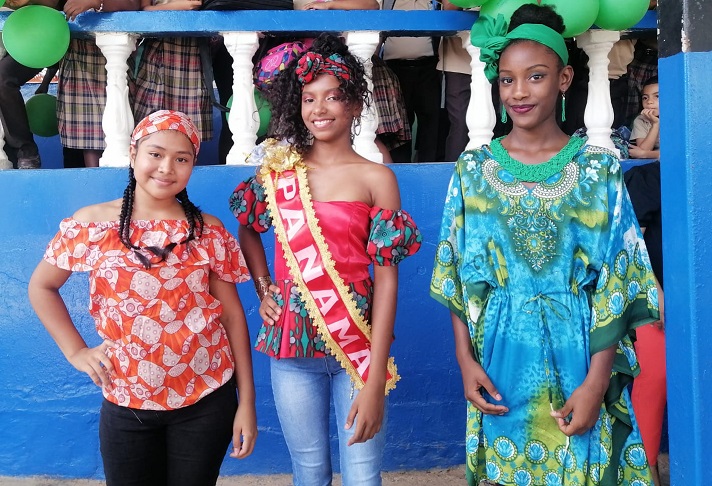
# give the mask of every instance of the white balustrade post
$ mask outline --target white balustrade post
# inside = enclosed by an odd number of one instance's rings
[[[370,107],[363,108],[360,124],[360,132],[355,135],[353,145],[356,152],[360,155],[374,162],[383,163],[383,157],[375,142],[378,125],[378,116],[374,100]],[[372,72],[373,66],[371,59],[380,40],[380,33],[376,31],[357,31],[345,33],[346,43],[351,51],[364,65],[369,92],[373,92]]]
[[[255,147],[259,125],[259,117],[254,98],[253,71],[252,58],[258,47],[258,32],[223,32],[224,43],[233,60],[233,99],[228,124],[232,133],[233,145],[226,158],[226,165],[245,165],[247,157]]]
[[[471,95],[466,114],[466,120],[469,132],[469,141],[465,150],[471,150],[491,142],[496,121],[496,116],[492,100],[492,87],[485,74],[485,64],[480,59],[480,49],[470,43],[470,31],[465,31],[458,34],[462,41],[463,46],[467,51],[471,58],[470,64],[471,68]]]
[[[614,118],[614,114],[610,94],[610,86],[608,77],[609,53],[614,43],[620,39],[620,32],[604,30],[589,30],[576,39],[578,46],[584,50],[589,58],[588,66],[589,70],[588,96],[584,115],[584,119],[590,144],[608,148],[619,155],[619,151],[615,146],[610,137],[612,132],[611,128]]]
[[[126,33],[96,33],[96,43],[106,59],[107,82],[106,93],[106,104],[102,119],[102,125],[105,136],[106,147],[99,162],[100,166],[107,167],[125,167],[129,165],[129,150],[130,138],[134,125],[134,121],[129,100],[127,77],[128,67],[127,60],[129,56],[135,49],[136,37]]]
[[[9,169],[13,168],[12,164],[4,151],[4,129],[2,124],[0,121],[0,170]],[[4,46],[0,38],[0,59],[5,55],[5,51]]]

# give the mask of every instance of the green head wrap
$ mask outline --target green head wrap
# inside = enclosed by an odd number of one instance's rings
[[[564,65],[568,65],[568,53],[564,39],[562,35],[549,27],[542,24],[522,24],[507,34],[508,25],[503,15],[499,15],[495,18],[488,16],[480,16],[471,31],[471,44],[480,48],[480,60],[486,64],[485,73],[488,80],[492,82],[498,77],[499,59],[502,52],[511,41],[518,39],[535,41],[553,50],[561,59]]]

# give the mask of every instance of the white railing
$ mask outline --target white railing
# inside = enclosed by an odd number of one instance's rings
[[[107,21],[99,19],[97,14],[86,14],[95,21],[82,26],[72,25],[73,35],[92,35],[107,60],[107,101],[102,121],[106,139],[106,148],[100,161],[101,166],[128,166],[129,139],[134,123],[128,98],[127,59],[134,49],[138,35],[210,35],[217,31],[224,37],[225,45],[233,60],[233,103],[229,124],[234,144],[226,159],[229,165],[244,165],[246,157],[255,145],[258,123],[253,115],[256,111],[252,81],[252,58],[257,49],[260,32],[256,30],[212,30],[216,22],[209,23],[210,28],[200,29],[206,22],[192,22],[197,25],[187,32],[182,23],[170,20],[187,18],[173,12],[154,28],[143,26],[127,29],[132,22],[122,23],[123,32],[110,31],[118,23],[114,18],[144,19],[146,12],[122,12],[109,15]],[[344,34],[349,49],[363,61],[369,76],[372,68],[370,59],[379,43],[380,30],[368,30],[380,27],[392,35],[459,35],[472,60],[471,98],[467,113],[470,140],[467,148],[473,148],[489,142],[492,138],[496,119],[491,100],[491,86],[484,74],[484,66],[479,60],[479,49],[470,44],[469,32],[461,30],[472,23],[476,17],[469,12],[401,12],[359,11],[329,11],[331,18],[339,22],[322,22],[332,32],[344,23],[352,25]],[[610,138],[613,117],[608,78],[608,53],[620,36],[620,32],[592,30],[578,37],[577,44],[588,54],[590,71],[587,103],[584,120],[591,143],[617,151]],[[378,162],[382,160],[375,143],[377,116],[373,108],[362,115],[362,129],[353,142],[357,152],[369,159]],[[269,14],[282,18],[293,17],[298,21],[306,18],[304,14],[317,16],[328,12],[265,12],[238,11],[234,12],[191,12],[194,16],[218,14],[218,28],[232,15],[241,15],[240,22],[250,24],[249,14],[253,13],[254,24],[265,24]],[[278,20],[279,31],[313,33],[318,22],[297,22],[286,29]],[[0,168],[10,167],[3,149],[2,129],[0,125]],[[0,16],[0,28],[5,19]],[[151,12],[155,17],[163,13]],[[358,30],[359,25],[369,26]],[[0,43],[0,55],[4,51]]]

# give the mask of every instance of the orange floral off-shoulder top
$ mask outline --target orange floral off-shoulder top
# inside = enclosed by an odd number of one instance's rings
[[[90,311],[100,337],[115,342],[117,346],[108,352],[115,368],[112,389],[103,388],[104,398],[118,405],[137,409],[168,410],[189,406],[229,381],[234,371],[234,361],[225,330],[220,323],[221,303],[209,293],[209,278],[212,271],[221,280],[236,283],[248,280],[249,276],[238,242],[221,226],[205,224],[201,237],[186,244],[176,246],[164,262],[154,258],[150,269],[146,269],[136,257],[135,252],[126,248],[120,240],[117,221],[85,223],[69,218],[61,222],[59,231],[48,245],[43,260],[62,269],[89,273],[90,293]],[[187,220],[144,220],[131,222],[131,241],[142,247],[151,246],[164,247],[173,242],[178,243],[184,240],[189,230]]]

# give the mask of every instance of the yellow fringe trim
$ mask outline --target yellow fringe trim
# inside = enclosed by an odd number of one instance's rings
[[[303,279],[294,253],[286,250],[289,246],[284,225],[279,216],[274,182],[269,173],[276,164],[265,163],[261,169],[268,207],[271,212],[276,235],[283,249],[284,256],[294,282],[310,316],[316,325],[318,333],[325,343],[326,347],[346,371],[357,389],[363,389],[364,381],[344,352],[338,345],[326,326],[325,320]],[[303,205],[307,223],[320,252],[324,267],[334,284],[352,319],[370,343],[371,337],[370,327],[360,314],[347,286],[337,271],[313,208],[306,173],[306,166],[299,160],[292,159],[289,164],[279,164],[277,173],[287,170],[295,170],[300,189],[300,197]],[[389,357],[387,367],[390,377],[386,382],[384,393],[388,395],[400,379],[393,357]],[[297,154],[292,151],[290,158]]]

